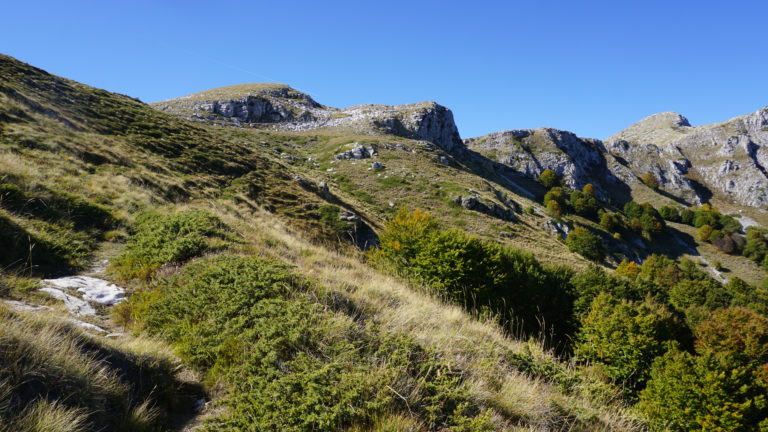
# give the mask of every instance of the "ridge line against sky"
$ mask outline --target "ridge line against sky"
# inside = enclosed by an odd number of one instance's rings
[[[58,75],[151,102],[177,97],[217,87],[250,82],[282,82],[307,93],[320,102],[337,108],[367,103],[399,104],[433,100],[451,109],[463,138],[502,130],[551,127],[603,139],[656,112],[675,111],[687,117],[693,126],[721,122],[768,106],[764,23],[768,21],[768,3],[753,0],[724,3],[711,1],[648,1],[644,2],[560,1],[410,2],[395,0],[385,4],[338,1],[314,2],[230,2],[223,6],[203,2],[170,0],[123,3],[87,1],[59,2],[44,0],[32,4],[13,0],[4,7],[5,22],[0,28],[0,51]]]

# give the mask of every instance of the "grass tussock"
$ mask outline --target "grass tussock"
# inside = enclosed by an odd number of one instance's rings
[[[185,386],[174,378],[179,364],[161,350],[142,339],[125,345],[88,335],[69,323],[31,314],[17,313],[0,306],[0,416],[3,432],[19,431],[86,432],[104,430],[127,431],[145,431],[156,430],[169,422],[172,417],[184,412],[184,405],[190,403],[189,395],[182,392]]]

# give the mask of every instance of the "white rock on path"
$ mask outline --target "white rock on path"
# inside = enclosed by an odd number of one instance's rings
[[[125,299],[125,290],[120,287],[105,280],[86,276],[72,276],[54,279],[48,279],[40,281],[44,287],[53,288],[61,290],[75,290],[82,294],[82,298],[87,301],[91,301],[106,305],[113,305]]]
[[[88,330],[98,332],[107,333],[107,330],[93,324],[82,321],[75,319],[69,319],[67,321],[73,324],[86,330]]]
[[[69,294],[57,288],[49,287],[40,288],[40,291],[44,292],[54,298],[62,301],[66,309],[75,315],[84,316],[92,316],[96,314],[95,309],[87,302],[79,298]]]
[[[13,300],[2,300],[2,302],[10,308],[16,311],[32,312],[43,309],[50,309],[46,306],[32,305],[17,301]]]

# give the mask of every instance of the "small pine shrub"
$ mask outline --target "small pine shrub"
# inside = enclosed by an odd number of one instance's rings
[[[145,212],[138,217],[133,228],[133,234],[128,240],[124,253],[112,262],[112,269],[123,279],[149,279],[160,266],[171,263],[180,263],[203,254],[204,252],[223,248],[230,242],[232,237],[227,228],[218,218],[203,211],[192,210],[170,215],[154,212]]]
[[[659,181],[653,173],[647,172],[641,176],[641,180],[645,185],[654,190],[655,190],[659,189],[660,185]]]
[[[560,178],[552,169],[546,169],[540,174],[539,179],[540,183],[547,189],[550,189],[560,184]]]
[[[168,339],[187,362],[206,373],[209,381],[224,383],[228,389],[224,400],[228,411],[209,422],[205,431],[271,430],[292,431],[325,430],[345,430],[355,425],[368,424],[390,413],[411,413],[430,430],[488,431],[486,417],[471,401],[460,377],[449,372],[448,367],[407,337],[382,333],[372,325],[360,326],[348,318],[321,305],[309,291],[313,288],[281,265],[260,258],[222,255],[189,263],[165,287],[135,295],[127,302],[136,326]]]

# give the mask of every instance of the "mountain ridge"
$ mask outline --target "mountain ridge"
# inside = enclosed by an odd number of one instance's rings
[[[741,205],[760,207],[768,205],[768,176],[762,167],[768,162],[762,149],[768,142],[761,129],[768,125],[768,107],[718,123],[693,127],[683,115],[671,111],[650,115],[604,140],[581,137],[572,132],[548,127],[529,129],[510,129],[462,140],[450,109],[431,101],[400,105],[363,104],[345,108],[332,108],[315,102],[311,97],[284,84],[260,84],[237,85],[213,89],[152,104],[155,108],[182,116],[190,120],[242,126],[268,127],[279,130],[305,131],[324,129],[347,129],[370,135],[389,134],[433,142],[448,152],[459,155],[469,149],[485,154],[502,152],[507,155],[496,161],[516,172],[533,179],[547,169],[551,169],[564,178],[568,187],[581,187],[588,183],[602,184],[599,191],[604,198],[617,193],[610,190],[621,182],[634,188],[641,183],[640,178],[648,172],[660,181],[660,189],[681,201],[693,204],[708,202],[715,194]],[[697,140],[714,139],[719,147],[728,146],[728,141],[713,137],[723,133],[720,129],[735,130],[736,140],[744,140],[742,152],[730,152],[734,159],[715,169],[695,156]],[[525,141],[527,151],[515,146],[511,141]],[[619,194],[626,194],[625,188],[620,188]],[[486,147],[481,142],[494,141]],[[684,152],[678,142],[689,149]]]

